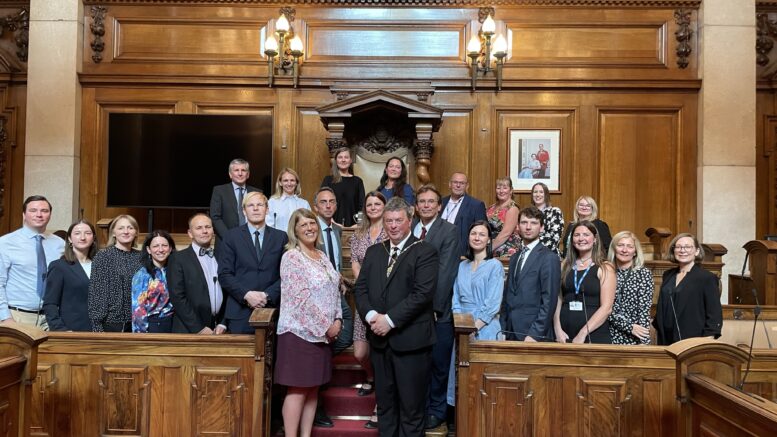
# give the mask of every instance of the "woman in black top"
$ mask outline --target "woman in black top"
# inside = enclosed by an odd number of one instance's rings
[[[106,248],[97,253],[93,263],[88,296],[88,309],[93,331],[98,332],[131,332],[131,288],[133,275],[141,268],[140,252],[134,248],[137,236],[138,223],[131,215],[119,215],[111,223],[109,227],[109,240]]]
[[[80,220],[70,225],[68,229],[63,257],[52,262],[49,267],[46,279],[46,289],[43,302],[43,307],[50,330],[55,331],[92,331],[88,314],[87,299],[93,259],[97,252],[97,246],[94,226],[86,220]]]
[[[577,199],[575,210],[573,215],[574,221],[568,225],[565,231],[563,239],[564,246],[562,252],[562,258],[566,257],[567,250],[571,245],[570,239],[573,224],[584,220],[589,221],[596,227],[601,244],[600,248],[605,256],[612,239],[610,230],[608,224],[598,218],[598,206],[595,200],[589,196],[582,196]]]
[[[680,233],[670,243],[667,257],[669,261],[678,263],[678,267],[666,271],[663,276],[663,281],[656,309],[656,318],[653,323],[657,330],[657,341],[659,345],[668,345],[681,340],[694,337],[704,337],[717,338],[721,335],[722,323],[722,310],[719,291],[719,279],[714,274],[703,269],[700,264],[704,256],[703,250],[694,235],[687,233]]]
[[[614,302],[616,279],[614,268],[603,256],[596,228],[591,222],[584,221],[574,224],[571,238],[572,246],[568,252],[562,267],[562,288],[554,318],[555,335],[558,342],[565,343],[570,340],[574,343],[598,343],[607,344],[611,343],[608,320]]]
[[[365,195],[363,180],[353,174],[353,159],[351,150],[347,147],[341,147],[335,151],[332,169],[332,174],[325,176],[321,184],[321,187],[329,186],[334,191],[337,202],[337,209],[333,218],[335,222],[339,223],[345,227],[351,227],[357,224],[354,215],[362,210]]]

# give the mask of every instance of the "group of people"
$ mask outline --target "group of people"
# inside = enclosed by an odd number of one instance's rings
[[[247,184],[250,175],[249,162],[236,158],[229,165],[230,182],[213,188],[209,215],[197,213],[187,222],[191,245],[177,252],[171,234],[159,229],[148,234],[140,250],[136,249],[138,225],[133,217],[121,214],[109,224],[107,246],[98,252],[94,225],[81,219],[67,229],[67,242],[46,231],[52,207],[43,196],[31,196],[23,204],[23,227],[0,238],[0,318],[56,330],[107,332],[253,333],[248,320],[254,308],[279,307],[275,382],[287,387],[282,410],[285,434],[309,436],[314,425],[332,426],[318,402],[319,388],[332,378],[332,356],[352,345],[368,379],[357,389],[360,396],[376,393],[375,415],[364,426],[379,429],[381,435],[420,435],[443,424],[455,399],[453,313],[471,313],[476,329],[474,339],[586,343],[649,344],[654,284],[637,236],[626,230],[611,237],[608,225],[599,218],[595,200],[585,195],[577,200],[573,221],[566,226],[560,209],[551,205],[548,187],[540,182],[532,188],[531,206],[520,209],[514,201],[511,178],[496,180],[496,201],[489,207],[468,194],[468,176],[457,172],[449,180],[450,195],[444,197],[432,184],[413,189],[407,181],[407,166],[398,156],[388,159],[379,187],[365,194],[362,180],[353,174],[353,158],[348,147],[335,151],[332,170],[313,197],[312,207],[301,195],[299,174],[287,167],[278,174],[274,194],[268,199],[262,191]],[[717,278],[699,265],[704,253],[694,235],[678,234],[670,244],[669,259],[679,266],[666,272],[653,321],[658,344],[666,345],[688,337],[720,335],[722,320]],[[342,228],[354,228],[349,242],[355,283],[343,277]],[[355,314],[345,299],[349,291],[355,296]],[[499,257],[510,257],[506,274]]]

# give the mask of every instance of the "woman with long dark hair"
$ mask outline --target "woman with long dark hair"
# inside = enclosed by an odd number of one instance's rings
[[[401,158],[395,156],[390,158],[386,163],[383,174],[380,180],[380,184],[377,190],[385,197],[387,201],[394,196],[398,196],[402,197],[411,205],[415,205],[415,196],[413,187],[407,181],[407,167]]]
[[[141,254],[142,267],[134,274],[132,282],[132,316],[133,332],[166,333],[172,333],[173,308],[167,284],[167,262],[171,253],[175,250],[175,243],[169,233],[163,230],[155,230],[148,235],[144,242]]]

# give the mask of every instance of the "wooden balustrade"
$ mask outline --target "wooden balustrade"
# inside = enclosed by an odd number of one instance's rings
[[[46,333],[40,330],[22,325],[0,325],[0,436],[20,436],[25,435],[30,423],[31,409],[31,400],[34,394],[31,386],[36,380],[38,354],[37,347],[47,339]]]

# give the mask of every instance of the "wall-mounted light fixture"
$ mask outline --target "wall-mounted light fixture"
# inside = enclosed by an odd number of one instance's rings
[[[467,46],[467,54],[471,59],[471,75],[472,91],[476,90],[478,76],[482,73],[483,77],[487,76],[489,72],[495,71],[497,83],[497,90],[501,90],[502,84],[502,67],[507,54],[507,42],[503,35],[497,35],[492,45],[492,39],[496,32],[496,24],[492,17],[494,12],[493,8],[482,8],[480,16],[486,15],[478,20],[482,24],[478,34],[473,34]],[[491,67],[493,62],[496,67]]]
[[[297,88],[299,77],[299,59],[303,54],[303,44],[300,36],[295,34],[291,24],[294,20],[295,10],[287,7],[280,10],[281,14],[279,18],[275,21],[275,28],[274,32],[278,37],[277,41],[273,34],[269,35],[266,40],[264,46],[264,52],[267,57],[268,67],[268,83],[271,88],[273,85],[273,80],[275,75],[281,75],[285,76],[292,75],[293,79],[293,86]]]

